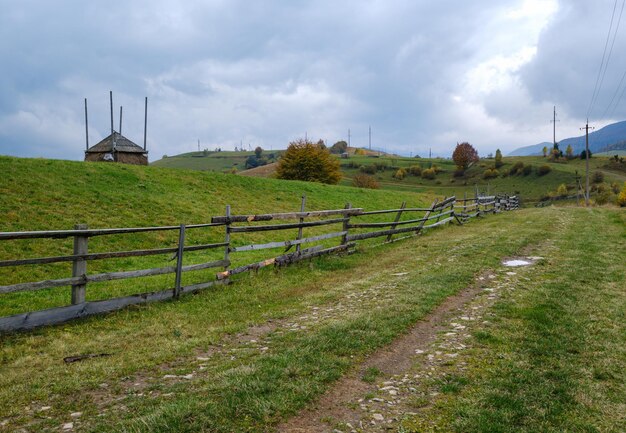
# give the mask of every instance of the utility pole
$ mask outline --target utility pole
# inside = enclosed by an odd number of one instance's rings
[[[553,123],[553,146],[557,145],[556,144],[555,132],[557,119],[556,118],[556,107],[554,106],[553,116],[553,120],[551,120],[551,123]]]
[[[348,130],[348,147],[352,146],[351,145],[351,132],[349,128]]]
[[[589,156],[589,130],[590,128],[588,124],[588,118],[587,122],[584,128],[580,128],[581,130],[584,129],[586,132],[586,145],[585,149],[586,165],[585,164],[586,170],[586,179],[585,200],[585,206],[588,207],[589,205],[589,162],[590,157]],[[596,128],[591,127],[592,130]]]
[[[371,126],[369,126],[369,149],[371,152]]]

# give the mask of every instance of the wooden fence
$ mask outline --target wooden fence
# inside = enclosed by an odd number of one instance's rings
[[[113,311],[130,305],[177,298],[182,294],[196,292],[214,285],[228,283],[230,276],[269,266],[282,266],[298,261],[332,253],[346,251],[354,247],[357,241],[381,237],[390,242],[417,235],[422,231],[454,222],[461,224],[470,219],[484,214],[516,209],[519,205],[517,197],[500,196],[480,197],[458,200],[454,197],[434,201],[429,208],[409,208],[404,201],[398,209],[367,211],[347,204],[344,209],[313,211],[305,211],[305,199],[303,195],[300,212],[250,215],[232,215],[230,206],[226,207],[225,215],[213,217],[210,223],[191,225],[133,228],[90,229],[85,225],[76,225],[73,230],[10,232],[0,233],[0,241],[11,241],[23,239],[73,239],[73,254],[38,258],[25,258],[0,261],[0,267],[13,267],[68,262],[72,263],[72,277],[0,286],[0,297],[11,293],[63,287],[69,287],[71,291],[71,305],[0,317],[0,332],[9,332],[59,323],[96,314]],[[110,281],[174,273],[174,287],[165,290],[88,302],[86,296],[89,283]],[[111,252],[94,252],[89,250],[89,239],[97,236],[126,235],[157,231],[178,233],[178,241],[175,247]],[[91,274],[86,270],[90,261],[119,258],[153,256],[173,254],[176,261],[174,266]],[[234,241],[238,234],[298,229],[296,239],[240,245]],[[224,242],[188,245],[185,242],[186,235],[194,230],[208,227],[224,227]],[[246,252],[285,247],[283,255],[231,268],[231,255]],[[183,260],[186,252],[203,251],[223,248],[223,259],[184,266]],[[182,286],[183,273],[221,267],[210,281]],[[340,225],[340,230],[303,237],[303,229]],[[361,221],[375,215],[394,215],[391,221]],[[298,222],[269,224],[265,222],[294,220]],[[327,245],[333,239],[339,239],[338,245]],[[393,240],[394,235],[405,235]],[[294,252],[287,252],[295,246]]]

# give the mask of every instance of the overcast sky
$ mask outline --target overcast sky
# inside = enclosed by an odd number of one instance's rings
[[[143,141],[143,97],[148,96],[148,145],[151,160],[197,149],[198,138],[201,148],[231,149],[241,144],[270,149],[284,148],[295,138],[324,139],[330,144],[348,137],[349,128],[353,146],[368,146],[368,126],[372,127],[372,146],[406,154],[449,156],[457,142],[470,141],[483,156],[500,148],[506,153],[520,146],[552,140],[552,109],[558,107],[557,140],[579,134],[589,110],[614,9],[613,30],[617,25],[624,0],[437,0],[362,0],[358,1],[304,0],[197,0],[95,1],[0,0],[0,154],[82,160],[85,146],[84,97],[89,103],[89,138],[91,146],[110,133],[109,90],[113,90],[116,131],[119,127],[119,105],[123,105],[123,134],[140,145]],[[590,112],[590,122],[597,127],[626,118],[626,94],[614,109],[609,104],[626,69],[626,15],[618,30],[601,88]],[[613,44],[610,35],[606,56]]]

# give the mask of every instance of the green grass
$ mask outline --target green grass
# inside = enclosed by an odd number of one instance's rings
[[[159,160],[152,162],[151,165],[156,167],[186,169],[193,170],[205,171],[228,172],[233,169],[238,171],[245,170],[245,163],[247,158],[255,153],[251,151],[242,152],[226,151],[216,152],[212,151],[205,153],[201,151],[165,157]],[[271,155],[278,156],[282,151],[273,151],[264,151],[263,155],[267,157]]]
[[[545,251],[535,251],[547,257],[547,262],[538,265],[517,282],[518,290],[503,298],[495,307],[492,327],[474,333],[476,348],[467,359],[469,363],[468,374],[457,379],[463,381],[463,387],[451,386],[455,396],[430,407],[405,421],[406,431],[511,432],[625,432],[624,401],[626,394],[626,303],[624,279],[626,215],[623,211],[570,209],[551,213],[558,236],[547,245]]]
[[[58,430],[74,411],[84,413],[74,422],[75,431],[182,432],[209,431],[266,431],[306,406],[373,351],[390,343],[444,300],[473,282],[476,275],[499,266],[502,257],[516,255],[536,244],[550,246],[548,258],[513,297],[496,306],[497,325],[474,335],[483,349],[473,352],[468,375],[448,376],[440,383],[446,399],[434,409],[415,401],[446,431],[619,431],[623,409],[625,353],[623,270],[626,220],[624,211],[609,208],[592,210],[547,208],[501,214],[431,232],[424,236],[378,247],[362,246],[356,254],[343,257],[327,257],[276,271],[266,269],[234,278],[233,286],[221,286],[172,302],[155,303],[63,325],[0,337],[0,430]],[[0,166],[7,175],[1,180],[3,230],[64,228],[83,221],[98,227],[164,224],[205,221],[230,202],[238,213],[299,209],[299,195],[306,192],[312,209],[342,207],[346,200],[367,208],[396,207],[401,200],[423,203],[423,197],[394,191],[374,191],[166,169],[9,158],[0,158]],[[50,304],[54,293],[30,293],[24,298],[0,297],[2,311]],[[228,337],[268,322],[277,327],[261,340],[267,348],[232,342]],[[17,249],[2,249],[2,260],[18,253],[37,255],[55,251],[51,245],[19,244]],[[126,282],[125,286],[103,288],[99,295],[145,291],[149,283]],[[96,246],[134,248],[150,244],[155,239],[142,238],[132,241],[120,239]],[[108,353],[112,356],[64,364],[63,357],[86,353]],[[322,311],[341,307],[340,312],[316,320],[311,314],[313,306]],[[166,380],[164,374],[192,374],[193,380]],[[204,362],[195,358],[209,349],[215,352]],[[363,379],[375,381],[378,373],[370,370]],[[296,332],[289,331],[292,323],[307,324]],[[3,282],[16,277],[6,272]],[[18,278],[32,278],[26,270]]]
[[[386,164],[388,168],[373,175],[379,182],[381,189],[426,192],[439,196],[473,196],[476,188],[482,193],[495,193],[516,194],[521,196],[524,204],[532,205],[550,192],[554,192],[560,184],[566,184],[571,191],[575,191],[576,181],[576,174],[585,176],[585,161],[578,159],[567,161],[552,162],[542,157],[503,157],[504,164],[499,170],[500,174],[509,170],[517,162],[532,166],[532,172],[527,175],[501,176],[491,179],[483,179],[483,172],[494,165],[494,159],[484,159],[467,170],[464,177],[455,178],[453,174],[455,170],[454,162],[450,159],[429,159],[394,157],[383,157],[377,158],[362,156],[354,156],[347,160],[342,160],[342,171],[345,175],[340,184],[347,185],[352,184],[352,177],[360,172],[360,166],[370,166],[376,163]],[[427,168],[434,164],[442,170],[433,180],[425,179],[408,174],[402,181],[392,178],[398,167],[407,168],[413,165]],[[598,170],[603,171],[607,182],[621,182],[626,180],[623,172],[607,168],[608,158],[592,157],[590,161],[591,174]],[[547,165],[552,169],[547,175],[539,176],[536,169],[543,165]]]
[[[23,407],[53,406],[38,426],[53,426],[63,421],[69,412],[80,411],[86,414],[81,421],[87,431],[263,431],[310,402],[355,363],[377,348],[389,343],[448,296],[465,287],[482,268],[496,266],[501,256],[512,254],[529,243],[539,241],[548,222],[530,226],[525,224],[527,215],[511,213],[497,216],[462,227],[454,226],[434,232],[426,237],[367,250],[344,258],[328,258],[288,268],[276,273],[265,271],[239,279],[234,287],[223,287],[173,302],[160,303],[69,324],[3,338],[0,383],[0,411],[10,417],[11,426],[22,425],[38,417]],[[280,319],[295,320],[312,305],[324,306],[346,301],[346,295],[374,290],[379,294],[330,320],[315,323],[302,332],[272,333],[269,352],[237,351],[234,359],[227,352],[208,361],[207,372],[196,380],[171,385],[162,380],[162,365],[171,365],[176,374],[185,374],[194,368],[194,353],[221,341],[227,333],[240,332],[250,325]],[[123,383],[138,374],[154,379],[148,389],[159,392],[154,397],[146,398],[128,392]],[[108,384],[114,398],[122,397],[126,410],[115,409],[115,404],[104,413],[93,400],[103,382]],[[60,360],[69,354],[110,352],[114,356],[66,366]],[[390,284],[387,274],[409,270],[410,276],[399,277]],[[521,229],[515,235],[511,232],[508,221]],[[455,273],[450,273],[448,259],[455,260]],[[475,250],[485,251],[479,256],[474,255]],[[73,400],[68,395],[83,395]]]
[[[224,215],[226,205],[231,204],[233,214],[298,211],[302,194],[307,196],[307,209],[312,210],[343,208],[350,201],[354,207],[373,209],[397,208],[404,199],[417,206],[426,204],[423,198],[413,193],[372,191],[302,182],[288,182],[271,179],[258,179],[216,173],[110,164],[0,157],[0,172],[5,173],[0,180],[0,215],[0,231],[71,229],[78,223],[86,223],[91,228],[134,227],[205,223],[214,215]],[[90,238],[89,251],[96,252],[171,247],[177,244],[177,232],[157,232],[149,234],[121,235]],[[23,292],[4,296],[0,306],[0,316],[69,304],[70,288],[57,288],[34,292]],[[159,276],[90,285],[86,295],[89,301],[171,288],[174,276]],[[37,240],[7,241],[0,243],[0,260],[72,254],[72,244],[70,240]],[[71,263],[62,263],[42,266],[27,266],[19,268],[0,268],[0,285],[71,276]],[[169,255],[89,262],[88,269],[90,273],[172,266]],[[265,232],[233,236],[234,246],[296,237],[296,230],[269,234]],[[222,242],[225,238],[223,227],[187,231],[187,244]],[[283,249],[248,253],[232,254],[233,267],[281,254]],[[186,255],[185,264],[199,263],[223,258],[223,249]],[[183,285],[214,279],[215,269],[185,274]],[[304,230],[304,236],[317,234],[322,230],[341,230],[338,225]]]

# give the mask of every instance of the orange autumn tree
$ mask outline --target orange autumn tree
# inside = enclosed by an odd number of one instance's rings
[[[467,142],[464,142],[457,145],[452,155],[452,158],[456,165],[458,170],[465,171],[472,163],[478,162],[479,158],[478,153],[472,145]]]
[[[280,160],[277,169],[277,177],[281,179],[310,181],[330,184],[337,184],[341,178],[340,163],[338,159],[334,158],[326,148],[307,140],[300,139],[290,143],[287,150]]]

